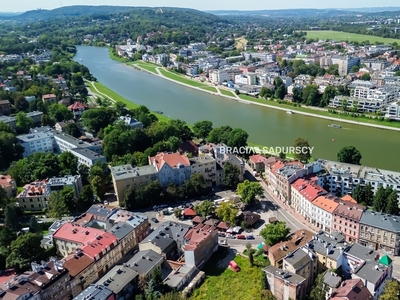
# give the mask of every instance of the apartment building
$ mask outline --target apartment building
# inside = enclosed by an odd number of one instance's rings
[[[366,286],[364,285],[362,280],[358,279],[349,279],[342,282],[342,283],[330,296],[327,300],[346,300],[350,299],[355,300],[372,300],[373,298],[372,294],[370,292]]]
[[[42,96],[42,101],[45,103],[55,103],[57,102],[57,98],[55,94],[46,94]]]
[[[21,299],[40,300],[42,299],[40,294],[42,290],[38,286],[24,279],[20,279],[19,281],[7,282],[7,281],[3,283],[4,287],[1,292],[1,296],[4,299],[17,300]]]
[[[315,224],[320,229],[329,232],[332,230],[332,218],[334,210],[338,207],[340,199],[330,194],[328,194],[321,196],[317,197],[311,204],[311,223]]]
[[[34,111],[26,114],[27,117],[32,119],[33,120],[35,125],[36,125],[40,124],[41,120],[41,115],[42,117],[43,113],[44,112]],[[2,115],[0,115],[0,122],[3,122],[7,124],[13,128],[14,129],[16,129],[16,119],[17,118],[8,116]]]
[[[275,189],[280,198],[286,200],[290,205],[291,201],[290,197],[291,195],[291,185],[296,179],[305,175],[305,171],[304,166],[301,162],[297,161],[291,162],[286,162],[284,166],[276,170],[275,174],[272,171],[272,175],[275,175],[276,178],[276,187]]]
[[[374,250],[382,250],[391,255],[400,256],[400,218],[397,216],[392,216],[369,210],[365,210],[362,215],[360,220],[359,243]]]
[[[115,225],[109,230],[108,231],[118,239],[118,242],[121,247],[121,255],[123,256],[133,249],[136,245],[136,240],[134,227],[127,223],[118,223]]]
[[[84,148],[100,154],[102,153],[101,142],[102,141],[97,140],[88,142],[81,139],[76,138],[63,132],[53,131],[54,138],[57,146],[57,151],[62,152],[60,153],[77,148]]]
[[[36,133],[32,133],[20,135],[16,137],[21,144],[24,148],[23,157],[27,157],[34,153],[39,152],[52,153],[54,150],[54,140],[52,132],[38,132]]]
[[[375,82],[359,80],[356,80],[349,84],[348,87],[350,91],[350,96],[356,98],[363,99],[367,99],[371,97],[374,91],[377,87],[377,85]]]
[[[204,156],[195,157],[189,158],[189,159],[191,170],[191,175],[194,174],[198,173],[202,174],[205,180],[207,187],[212,187],[217,185],[217,165],[216,161],[213,157],[206,155]]]
[[[0,187],[7,193],[8,197],[15,197],[17,191],[17,187],[16,182],[10,175],[4,175],[0,174]]]
[[[122,165],[110,168],[112,177],[112,180],[117,199],[120,203],[124,203],[125,199],[125,193],[130,187],[134,188],[139,186],[143,186],[153,181],[158,180],[158,171],[156,167],[152,165],[145,166],[139,167],[132,167],[132,165]]]
[[[360,221],[365,207],[356,203],[347,201],[340,200],[338,207],[333,211],[332,230],[336,231],[340,231],[346,237],[346,241],[354,243],[359,241]]]
[[[17,199],[19,207],[25,210],[36,211],[41,211],[46,208],[47,208],[48,204],[48,200],[50,196],[50,190],[47,184],[46,180],[42,181],[36,181],[31,183],[24,186],[21,193],[16,196],[16,201]]]
[[[161,267],[165,261],[165,257],[154,251],[150,249],[146,250],[140,251],[133,256],[126,264],[130,268],[136,272],[140,275],[151,276],[155,269],[161,269]]]
[[[269,285],[270,290],[277,300],[285,300],[289,299],[298,300],[304,300],[307,294],[306,282],[305,278],[294,273],[286,272],[281,269],[271,265],[271,266],[265,268],[262,270],[266,273],[266,277]]]
[[[81,176],[79,175],[66,175],[68,176],[60,177],[55,177],[48,179],[47,183],[48,189],[49,187],[50,192],[60,191],[66,187],[71,187],[74,191],[74,197],[79,198],[82,188],[82,183]]]
[[[330,107],[337,108],[341,108],[345,107],[350,110],[354,109],[360,112],[369,112],[374,113],[380,111],[384,108],[385,104],[384,102],[379,99],[369,98],[371,99],[362,99],[351,97],[350,98],[345,96],[335,96],[334,98],[329,100],[328,106]]]
[[[76,148],[70,149],[66,151],[68,151],[74,155],[78,160],[78,165],[85,165],[90,168],[91,167],[97,162],[106,162],[106,158],[102,155],[87,148],[76,147],[78,148]]]
[[[153,157],[149,157],[149,165],[153,165],[156,169],[158,173],[158,179],[161,184],[166,187],[168,184],[173,183],[180,185],[186,180],[190,179],[191,171],[191,165],[188,156],[184,154],[182,155],[178,152],[172,153],[162,152]]]
[[[94,204],[87,211],[85,215],[90,217],[90,221],[89,219],[87,223],[80,225],[83,225],[91,227],[99,228],[99,227],[105,230],[111,228],[113,225],[110,226],[111,222],[110,223],[110,219],[113,215],[119,211],[116,207]],[[75,219],[75,223],[79,222],[77,221],[79,220]]]
[[[333,64],[337,64],[338,66],[338,71],[340,76],[346,76],[350,71],[353,66],[360,66],[360,59],[359,57],[341,56],[332,56],[331,60]]]
[[[227,70],[220,69],[216,69],[218,70],[213,70],[209,72],[209,79],[212,83],[219,84],[230,81],[234,82],[235,81],[235,77],[236,75],[240,75],[242,72],[242,71],[235,69],[225,69]]]
[[[133,227],[134,239],[135,239],[134,243],[135,245],[142,241],[149,234],[150,230],[150,226],[148,216],[144,214],[139,213],[135,213],[123,210],[118,210],[108,218],[106,224],[106,229],[109,230],[109,228],[113,227],[119,224],[124,222]]]
[[[386,107],[386,112],[385,117],[389,119],[399,121],[400,119],[400,101],[396,101],[398,102],[394,102],[388,105],[387,109]]]
[[[93,284],[89,286],[78,295],[72,299],[75,300],[89,300],[87,299],[94,300],[116,300],[115,294],[114,294],[112,290],[107,287],[103,285],[95,285]]]

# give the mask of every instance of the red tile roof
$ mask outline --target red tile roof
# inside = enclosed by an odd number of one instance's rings
[[[339,205],[339,203],[333,199],[329,198],[331,197],[323,196],[318,196],[312,203],[312,204],[330,213],[334,213],[333,212]]]
[[[56,98],[56,95],[54,94],[46,94],[42,96],[42,99],[45,99]]]
[[[363,283],[361,279],[352,279],[344,281],[343,285],[336,290],[329,299],[332,300],[346,300],[350,299],[355,300],[372,300],[373,296],[372,295],[368,289]]]
[[[257,155],[253,155],[248,158],[252,161],[252,162],[256,164],[259,163],[263,163],[268,159],[262,155],[258,154]]]
[[[84,253],[80,253],[79,255],[73,254],[65,258],[64,267],[68,270],[70,275],[74,277],[80,273],[84,270],[94,262],[94,259],[90,257]]]
[[[196,216],[196,212],[191,208],[187,208],[183,211],[183,215],[186,216]]]
[[[87,109],[87,106],[84,104],[78,101],[76,103],[75,101],[72,105],[68,106],[68,109],[73,110],[82,110]]]
[[[11,186],[13,181],[14,181],[12,177],[9,175],[1,175],[0,173],[0,186],[6,188],[6,187],[10,187]]]
[[[109,246],[111,250],[117,243],[117,237],[107,232],[103,232],[103,233],[92,241],[88,242],[81,250],[90,257],[96,259],[96,256],[102,256],[103,251],[106,250],[108,253],[107,249]]]
[[[168,165],[172,168],[177,168],[179,164],[183,165],[184,166],[190,166],[190,162],[188,157],[177,152],[176,153],[172,153],[162,152],[153,157],[151,157],[149,163],[153,165],[154,161],[158,170],[160,170],[163,166],[165,162]]]
[[[96,236],[100,236],[105,232],[95,228],[87,227],[76,224],[70,223],[69,222],[63,224],[53,235],[54,239],[64,240],[79,244],[85,245],[89,242],[96,240]]]
[[[230,228],[229,227],[227,223],[225,222],[220,222],[217,226],[218,229],[226,230]]]
[[[323,188],[316,184],[312,184],[307,180],[302,179],[304,178],[299,178],[292,184],[292,188],[293,188],[299,192],[304,198],[311,202],[315,200],[318,196],[323,195],[329,193],[323,189]]]
[[[213,226],[211,226],[200,224],[195,227],[191,229],[185,234],[184,239],[188,239],[188,243],[185,243],[184,248],[184,250],[193,250],[211,235],[215,233],[216,235],[216,228]]]
[[[341,198],[342,200],[350,202],[357,203],[357,201],[351,197],[351,196],[347,194],[348,195],[346,195]]]
[[[338,214],[342,216],[357,220],[359,221],[361,219],[363,212],[365,209],[365,207],[361,205],[351,202],[342,200],[334,211],[335,214]]]

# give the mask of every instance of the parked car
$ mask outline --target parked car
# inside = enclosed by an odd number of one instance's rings
[[[228,238],[235,239],[236,237],[237,236],[231,234],[226,236]]]
[[[250,240],[254,240],[255,239],[253,235],[249,235],[245,237],[247,238],[245,239]]]
[[[247,238],[243,235],[236,235],[236,239],[245,239]]]
[[[155,223],[159,223],[159,221],[154,217],[150,219],[152,220],[150,221],[153,221]]]
[[[158,206],[160,207],[158,208],[163,209],[168,207],[168,205],[163,204]]]
[[[158,211],[158,206],[154,205],[153,208],[154,211]]]
[[[105,204],[103,205],[108,205],[109,203],[109,202],[105,200],[103,203]]]
[[[219,240],[219,244],[222,245],[227,245],[227,244],[226,240]]]
[[[218,233],[218,237],[224,237],[227,236],[223,233]]]

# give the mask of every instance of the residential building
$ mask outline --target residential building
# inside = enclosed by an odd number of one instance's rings
[[[147,238],[139,243],[139,251],[149,250],[153,250],[160,255],[165,255],[166,259],[173,260],[181,256],[184,243],[184,237],[189,230],[190,226],[182,223],[164,222],[146,237]]]
[[[62,152],[60,153],[71,150],[75,150],[77,148],[82,148],[90,150],[99,154],[102,154],[101,141],[97,140],[91,141],[90,142],[79,139],[65,133],[56,131],[52,131],[57,147],[57,151]]]
[[[77,300],[89,300],[87,299],[94,300],[117,300],[112,290],[107,287],[103,285],[96,285],[92,284],[89,286],[78,295],[72,299]]]
[[[9,101],[10,100],[0,100],[0,115],[9,115],[11,112],[11,105]]]
[[[283,199],[290,204],[291,202],[290,195],[291,197],[291,185],[296,179],[305,175],[305,171],[304,167],[302,163],[298,161],[294,161],[292,162],[286,162],[282,168],[277,169],[275,175],[276,179],[276,183],[275,190],[278,196]]]
[[[336,96],[330,100],[328,104],[329,107],[338,108],[342,108],[344,107],[348,109],[354,109],[360,112],[369,112],[374,113],[379,111],[383,109],[385,104],[381,101],[377,99],[369,98],[371,99],[362,99],[351,97],[350,98],[345,96]]]
[[[109,229],[114,225],[110,225],[112,221],[110,223],[110,218],[115,214],[117,213],[118,209],[115,207],[96,204],[93,204],[86,212],[86,214],[91,216],[91,221],[84,225],[91,227],[105,229]]]
[[[331,61],[332,59],[332,64],[337,64],[338,66],[338,71],[340,76],[344,76],[348,74],[353,66],[360,66],[360,59],[359,57],[341,56],[332,56]]]
[[[356,203],[347,201],[340,200],[338,207],[333,211],[332,230],[342,232],[346,237],[346,241],[351,242],[358,242],[359,237],[360,221],[365,207]]]
[[[17,139],[21,144],[24,148],[23,157],[27,157],[34,153],[38,152],[53,153],[54,149],[54,138],[52,132],[39,132],[35,133],[30,133],[17,136]]]
[[[121,254],[122,256],[128,253],[136,246],[136,241],[134,228],[130,225],[127,223],[118,223],[112,227],[108,232],[112,234],[117,237],[119,245],[121,245]]]
[[[325,272],[324,277],[324,281],[323,279],[324,284],[328,287],[328,290],[326,295],[326,299],[330,299],[330,298],[334,292],[335,293],[340,286],[342,282],[342,280],[340,276],[332,270],[329,270]]]
[[[329,193],[314,182],[311,182],[302,178],[298,178],[295,182],[292,183],[291,194],[291,206],[305,218],[310,223],[312,219],[312,202],[318,197]]]
[[[254,171],[258,172],[262,171],[263,173],[265,169],[265,165],[269,159],[264,156],[259,154],[257,154],[249,157],[249,162],[248,162],[250,166]]]
[[[249,227],[254,227],[261,218],[261,216],[260,215],[250,211],[243,211],[239,217],[240,220]]]
[[[183,142],[179,147],[179,152],[182,154],[186,153],[191,154],[192,157],[197,157],[199,153],[199,151],[198,147],[195,142],[191,141],[185,141],[187,142]]]
[[[199,65],[197,64],[191,64],[186,67],[186,74],[189,76],[195,77],[199,76]]]
[[[311,204],[312,209],[311,218],[311,223],[315,224],[316,226],[322,230],[329,232],[332,230],[332,225],[333,213],[339,204],[340,199],[330,194],[317,197]]]
[[[304,300],[307,294],[306,289],[306,279],[296,274],[288,272],[283,271],[283,270],[271,265],[271,266],[265,268],[262,270],[266,273],[266,277],[269,285],[270,290],[277,300],[285,300],[289,299],[298,300]]]
[[[360,244],[368,247],[374,250],[383,250],[387,253],[392,255],[399,256],[400,254],[400,218],[396,216],[387,215],[379,212],[375,212],[371,210],[365,210],[362,215],[360,220],[359,241]]]
[[[40,300],[42,299],[40,295],[41,289],[36,285],[24,279],[23,279],[18,282],[4,282],[3,284],[5,288],[1,290],[1,295],[2,299],[17,300],[23,299],[36,300]]]
[[[59,191],[63,190],[66,187],[71,187],[74,191],[74,197],[79,198],[80,198],[80,194],[82,189],[82,185],[81,176],[79,175],[66,175],[68,176],[60,177],[55,177],[51,178],[47,181],[47,185],[50,191],[50,192]]]
[[[349,279],[344,281],[336,291],[332,293],[328,299],[329,300],[351,300],[349,299],[356,300],[372,300],[373,296],[372,295],[368,289],[363,283],[361,279]]]
[[[55,94],[46,94],[42,96],[42,101],[45,103],[55,103],[57,102],[57,98]]]
[[[155,167],[158,173],[158,179],[161,184],[166,187],[171,183],[176,183],[174,184],[181,185],[186,180],[190,179],[191,173],[191,164],[187,155],[181,155],[179,152],[173,153],[162,152],[153,157],[149,157],[149,164]]]
[[[398,102],[394,102],[388,105],[387,109],[386,107],[386,112],[385,117],[389,119],[399,121],[400,119],[400,101],[396,101]]]
[[[132,167],[132,165],[122,165],[110,168],[112,177],[112,180],[117,199],[120,203],[124,203],[125,199],[125,191],[130,188],[134,188],[139,186],[143,186],[153,181],[158,180],[158,171],[156,167],[152,165],[145,166],[139,167]]]
[[[306,279],[305,285],[307,290],[310,290],[318,274],[317,265],[317,257],[308,247],[303,247],[287,254],[283,261],[283,268],[282,266],[283,271],[293,273],[298,275]]]
[[[377,84],[374,82],[368,81],[356,80],[351,83],[348,87],[350,91],[350,96],[353,97],[362,99],[366,99],[370,98],[374,90],[377,88]]]
[[[191,229],[189,229],[183,238],[183,249],[185,258],[185,262],[186,266],[191,267],[195,266],[201,269],[204,264],[211,258],[212,254],[218,250],[218,232],[217,228],[211,225],[199,224]]]
[[[121,121],[126,125],[130,126],[131,129],[143,129],[143,123],[138,121],[130,116],[128,115],[124,116],[120,116],[119,119]]]
[[[84,104],[81,102],[77,101],[72,104],[73,105],[68,106],[68,110],[69,110],[73,113],[74,117],[75,118],[79,118],[81,117],[83,112],[89,108]]]
[[[313,239],[313,235],[310,231],[304,230],[298,230],[290,235],[283,241],[272,246],[270,248],[268,252],[268,257],[270,261],[272,266],[275,266],[282,269],[283,261],[287,254],[288,254],[303,246]]]
[[[10,126],[14,129],[16,129],[16,118],[14,117],[4,115],[0,115],[0,122],[2,122]]]
[[[181,263],[176,263],[168,262],[173,268],[172,272],[164,279],[163,283],[175,290],[180,291],[188,284],[184,291],[190,291],[190,283],[194,281],[195,284],[196,279],[203,277],[204,279],[205,275],[204,272],[198,270],[195,266],[191,267]],[[195,279],[192,281],[193,277]],[[182,293],[185,294],[185,292]]]
[[[0,187],[3,188],[6,193],[7,193],[8,197],[14,197],[16,196],[17,188],[16,181],[9,175],[4,175],[0,174]]]
[[[149,276],[153,273],[155,269],[160,269],[165,260],[163,256],[156,252],[150,249],[146,250],[140,251],[133,256],[126,264],[130,268],[136,272],[140,275],[144,275]]]
[[[49,196],[50,196],[50,191],[46,180],[41,181],[36,181],[31,183],[24,186],[21,193],[17,195],[16,199],[18,202],[18,206],[25,210],[36,211],[41,211],[46,208],[47,208]]]
[[[217,185],[217,166],[216,161],[213,157],[206,155],[204,156],[195,157],[189,158],[189,159],[191,170],[191,175],[198,173],[202,174],[205,180],[207,187],[212,187]]]
[[[118,224],[126,222],[128,224],[133,227],[134,231],[135,245],[140,242],[149,234],[150,228],[149,220],[147,215],[140,213],[135,212],[135,213],[128,211],[122,210],[118,210],[107,219],[106,225],[106,229],[109,230],[109,228],[113,227]]]
[[[106,287],[112,291],[115,295],[117,300],[128,300],[132,298],[136,289],[139,275],[137,272],[123,265],[116,265],[109,271],[98,281],[97,280],[96,285],[102,285]]]
[[[90,168],[91,167],[97,162],[106,162],[106,158],[102,155],[87,148],[84,148],[78,147],[72,149],[66,150],[68,151],[74,155],[78,160],[78,165],[85,165]]]

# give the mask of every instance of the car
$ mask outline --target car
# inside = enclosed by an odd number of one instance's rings
[[[158,211],[158,206],[154,205],[153,208],[154,211]]]
[[[245,239],[250,240],[254,240],[255,239],[253,235],[249,235],[245,237],[247,238]]]
[[[243,235],[236,235],[236,239],[245,239],[247,238]]]
[[[218,233],[218,237],[224,237],[227,236],[223,233]]]
[[[160,207],[158,208],[163,209],[168,207],[168,205],[163,204],[158,206]]]
[[[236,237],[237,236],[231,234],[226,236],[228,238],[235,239]]]
[[[225,240],[219,240],[219,244],[222,245],[227,245],[227,241]]]
[[[107,201],[102,202],[105,204],[103,205],[108,205],[110,203]]]
[[[159,223],[159,221],[154,217],[150,219],[152,220],[150,221],[153,221],[155,223]]]

